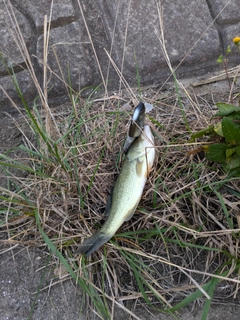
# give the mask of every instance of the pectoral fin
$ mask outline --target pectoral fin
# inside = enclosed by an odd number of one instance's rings
[[[112,238],[112,235],[108,236],[110,235],[101,232],[97,232],[90,237],[85,240],[77,249],[75,252],[75,254],[84,254],[86,258],[88,256],[100,248],[101,246]]]
[[[133,208],[129,210],[125,216],[124,222],[125,221],[127,221],[131,219],[137,208],[139,203],[140,199],[139,200]]]

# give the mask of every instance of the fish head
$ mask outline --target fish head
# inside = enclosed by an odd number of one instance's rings
[[[133,113],[132,119],[129,128],[128,136],[127,137],[124,146],[124,153],[126,154],[133,143],[137,137],[139,137],[144,127],[145,111],[145,106],[143,102],[140,102],[135,109]]]
[[[127,154],[128,161],[136,161],[136,171],[139,175],[140,171],[144,176],[147,176],[153,165],[155,156],[155,153],[154,138],[151,131],[150,127],[147,125],[145,125],[141,134],[134,142],[129,149],[128,153]]]
[[[140,136],[141,132],[142,131],[144,127],[145,111],[145,106],[143,102],[140,102],[135,109],[133,114],[131,123],[129,129],[129,134],[128,132],[129,137],[133,137],[135,138],[139,136]]]

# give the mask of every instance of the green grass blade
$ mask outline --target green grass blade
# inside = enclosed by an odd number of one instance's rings
[[[198,288],[197,290],[179,303],[177,304],[173,307],[167,310],[173,312],[174,312],[179,310],[188,305],[192,302],[196,300],[202,296],[203,294]],[[222,279],[216,278],[213,277],[210,281],[202,286],[202,288],[205,292],[209,294],[209,290],[210,290],[210,294],[217,284],[222,281]],[[227,272],[225,272],[221,275],[223,276],[227,275]],[[212,297],[213,294],[209,296]],[[206,309],[207,311],[207,306]]]
[[[40,218],[39,217],[38,211],[39,210],[35,209],[35,215],[38,228],[44,240],[48,247],[53,253],[54,255],[58,257],[63,266],[65,267],[68,272],[72,277],[78,284],[82,289],[85,293],[86,292],[93,301],[98,310],[102,315],[103,312],[105,316],[109,317],[109,315],[107,311],[106,312],[106,308],[100,298],[98,293],[96,292],[94,288],[90,286],[90,289],[86,282],[82,279],[77,278],[76,274],[67,261],[53,243],[50,239],[44,232],[41,226]]]
[[[210,284],[208,288],[208,292],[207,292],[210,297],[210,299],[206,299],[203,310],[201,320],[207,320],[209,313],[212,300],[215,289],[217,284],[220,282],[218,278],[213,278],[210,282]]]
[[[232,229],[234,228],[232,219],[230,218],[228,210],[225,204],[222,196],[218,191],[214,190],[214,192],[217,196],[220,202],[224,213],[229,225],[229,228]]]

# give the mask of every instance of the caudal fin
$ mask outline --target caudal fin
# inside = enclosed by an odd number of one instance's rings
[[[83,254],[87,257],[88,256],[98,249],[105,243],[109,240],[110,240],[112,236],[110,234],[110,236],[106,234],[101,232],[97,232],[90,237],[85,240],[84,241],[77,249],[75,252],[75,254]]]

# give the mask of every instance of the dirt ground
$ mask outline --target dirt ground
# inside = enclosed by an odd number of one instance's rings
[[[67,276],[59,278],[55,268],[54,259],[46,249],[36,248],[29,245],[21,246],[13,244],[9,247],[9,245],[5,245],[4,240],[0,240],[0,252],[1,256],[0,263],[0,320],[19,320],[32,319],[36,320],[78,319],[99,319],[91,310],[85,310],[81,292],[75,285],[71,279]],[[8,116],[3,116],[0,120],[0,153],[21,143],[23,137],[19,133]],[[232,303],[219,302],[213,302],[208,319],[213,320],[228,318],[234,320],[239,319],[240,309],[240,305],[233,300]],[[202,98],[207,97],[215,101],[226,99],[229,87],[224,83],[215,83],[194,89],[194,94]],[[201,319],[201,315],[202,305],[193,304],[191,309],[186,307],[181,314],[176,315],[177,319]],[[146,308],[138,308],[133,312],[141,319],[174,319],[171,316],[154,312],[150,313]],[[129,319],[129,316],[121,310],[116,309],[114,319]],[[185,86],[194,81],[192,80],[185,80]],[[3,187],[3,180],[0,176],[0,183]],[[13,115],[17,119],[17,115]]]

